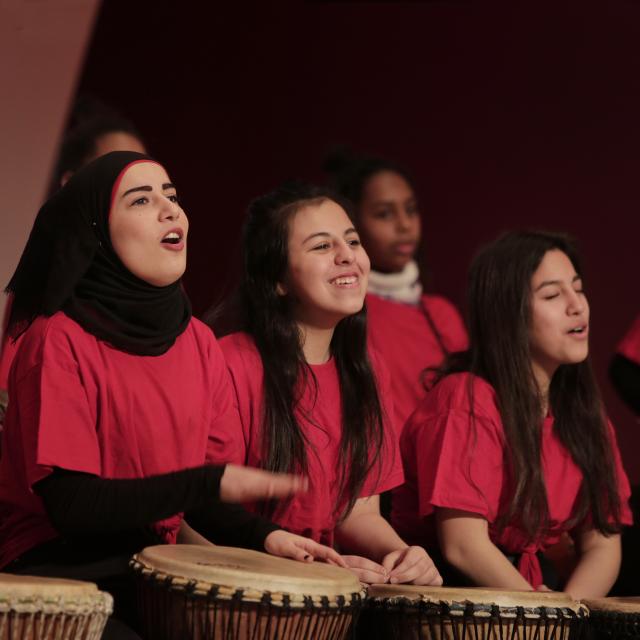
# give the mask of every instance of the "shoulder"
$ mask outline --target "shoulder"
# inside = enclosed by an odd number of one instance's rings
[[[430,411],[445,412],[456,411],[466,413],[473,413],[477,416],[492,419],[499,418],[499,413],[496,394],[492,386],[483,378],[467,372],[461,372],[448,375],[438,382],[428,393],[423,403]]]
[[[41,316],[37,317],[25,333],[23,337],[23,349],[33,351],[40,350],[44,352],[52,348],[73,346],[76,351],[84,346],[95,345],[97,338],[86,331],[75,321],[69,317],[64,312],[60,311],[49,317]]]
[[[260,356],[252,336],[250,334],[242,332],[236,332],[228,335],[220,339],[219,344],[225,359],[229,368],[233,371],[244,369],[249,371],[263,368]]]
[[[22,336],[14,360],[15,375],[20,379],[35,367],[49,366],[75,371],[78,361],[83,359],[86,355],[95,353],[97,339],[86,331],[77,323],[62,312],[58,312],[49,317],[41,316],[37,317]]]
[[[422,299],[423,307],[427,309],[432,314],[440,318],[459,319],[461,320],[461,314],[453,303],[443,296],[428,294],[423,294]]]

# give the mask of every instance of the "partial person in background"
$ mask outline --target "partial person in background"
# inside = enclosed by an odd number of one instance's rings
[[[412,544],[438,544],[451,570],[448,578],[479,586],[509,589],[563,589],[576,599],[605,596],[617,577],[621,562],[620,529],[632,522],[628,501],[630,492],[612,425],[606,420],[597,385],[588,360],[590,315],[577,254],[572,242],[563,235],[538,232],[512,232],[482,249],[471,266],[468,289],[470,350],[450,356],[433,387],[405,427],[401,440],[406,482],[394,495],[393,524]],[[565,584],[557,584],[551,568],[541,565],[541,553],[567,533],[575,540],[578,561]]]
[[[74,107],[64,139],[61,144],[48,192],[50,196],[66,183],[73,174],[86,164],[98,157],[113,151],[132,151],[142,153],[146,152],[145,145],[133,124],[114,110],[93,98],[88,96],[81,96]],[[2,338],[0,349],[0,429],[3,421],[8,398],[6,393],[9,371],[20,341],[7,339],[7,325],[11,310],[12,298],[10,294],[6,301],[3,319]]]
[[[636,419],[636,426],[640,425],[640,313],[618,346],[610,365],[609,372],[611,381],[618,394],[635,415]],[[623,556],[624,560],[619,578],[612,591],[613,595],[626,596],[633,596],[640,593],[640,581],[638,569],[640,565],[640,486],[636,485],[632,491],[631,505],[634,516],[634,525],[623,532],[622,540]]]
[[[611,380],[616,390],[620,396],[637,417],[640,417],[640,313],[635,319],[631,327],[618,346],[609,370]]]
[[[448,300],[441,296],[424,293],[422,278],[417,259],[422,240],[422,221],[415,187],[408,173],[395,163],[379,158],[353,155],[346,151],[336,151],[326,159],[325,168],[331,176],[332,187],[353,204],[354,221],[366,252],[371,260],[371,270],[366,301],[368,317],[368,336],[370,345],[382,356],[391,374],[395,412],[400,429],[425,395],[425,370],[439,366],[449,353],[465,349],[467,345],[466,329],[458,311]]]

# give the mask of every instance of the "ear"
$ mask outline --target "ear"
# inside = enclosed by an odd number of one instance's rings
[[[276,293],[280,296],[285,297],[288,293],[288,292],[284,284],[280,282],[279,282],[276,287]]]

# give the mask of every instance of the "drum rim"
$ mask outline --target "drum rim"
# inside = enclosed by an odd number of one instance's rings
[[[173,575],[146,565],[134,557],[130,562],[130,568],[147,584],[151,583],[153,588],[164,588],[172,591],[184,593],[190,597],[206,600],[214,600],[223,602],[238,601],[249,604],[262,604],[277,607],[301,609],[305,608],[322,609],[355,609],[362,604],[366,596],[365,590],[329,596],[316,594],[306,594],[302,592],[294,592],[262,590],[225,585]]]
[[[342,568],[317,563],[315,574],[304,571],[310,566],[294,560],[275,557],[256,551],[223,546],[205,547],[194,545],[158,545],[146,548],[134,555],[130,562],[130,568],[136,573],[177,590],[186,590],[199,596],[216,597],[220,599],[238,598],[239,591],[253,601],[263,601],[266,594],[270,594],[274,603],[284,601],[300,606],[310,601],[318,604],[322,602],[331,603],[335,607],[356,604],[364,598],[364,589],[353,573]],[[251,574],[251,561],[256,562],[256,572]],[[280,565],[286,569],[281,573],[277,573]],[[185,552],[181,555],[175,553],[179,548]],[[273,565],[273,574],[268,573]]]
[[[113,610],[113,598],[109,593],[99,590],[96,584],[87,581],[16,574],[0,573],[0,613],[30,613],[38,611],[49,614],[87,615],[87,613],[96,613],[110,615]]]
[[[623,614],[633,614],[640,615],[640,597],[609,597],[584,599],[580,601],[589,609],[591,615],[616,613]]]
[[[453,615],[476,615],[480,617],[486,617],[495,613],[505,617],[516,617],[520,612],[529,617],[588,617],[588,608],[582,604],[561,593],[549,592],[517,591],[483,588],[427,587],[409,585],[401,585],[375,584],[368,588],[368,599],[370,603],[393,606],[431,606],[449,611]]]

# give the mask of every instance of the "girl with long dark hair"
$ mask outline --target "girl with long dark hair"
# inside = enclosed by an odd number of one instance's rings
[[[362,580],[439,584],[440,576],[423,548],[407,546],[380,515],[378,494],[402,483],[402,470],[391,413],[389,379],[381,363],[369,359],[366,346],[366,314],[363,306],[370,264],[356,231],[345,210],[328,191],[293,182],[251,203],[244,229],[244,273],[241,294],[244,332],[229,335],[220,341],[234,383],[242,422],[242,436],[228,443],[228,459],[273,471],[301,473],[308,477],[310,487],[306,496],[261,506],[281,526],[329,545],[337,541],[344,550],[360,555],[343,557]]]
[[[279,555],[309,560],[313,556],[344,564],[333,550],[286,531],[259,517],[223,503],[286,496],[305,487],[299,478],[210,463],[219,444],[217,434],[240,428],[231,385],[220,349],[210,329],[191,317],[191,308],[180,281],[186,265],[187,217],[178,202],[176,190],[163,167],[143,154],[117,151],[98,159],[74,175],[40,210],[20,262],[8,288],[15,295],[8,328],[12,336],[23,336],[9,376],[10,397],[0,462],[0,569],[8,572],[92,580],[115,594],[116,614],[130,622],[134,617],[127,564],[130,555],[148,544],[175,543],[184,512],[196,530],[217,542],[260,549]]]
[[[545,588],[538,553],[558,541],[567,531],[576,541],[577,563],[563,588],[575,598],[606,595],[620,567],[620,527],[632,520],[627,504],[629,489],[611,425],[607,422],[588,359],[589,307],[583,287],[581,267],[574,246],[565,236],[539,232],[515,232],[506,234],[480,252],[471,266],[468,292],[470,343],[469,351],[451,357],[434,387],[408,422],[401,441],[407,483],[394,495],[393,521],[400,532],[412,532],[411,540],[433,540],[436,530],[443,557],[473,584],[511,589]]]
[[[366,301],[368,316],[369,343],[380,353],[391,373],[395,409],[400,429],[424,396],[425,388],[423,381],[425,370],[440,365],[448,354],[466,348],[467,336],[463,321],[454,306],[445,297],[423,293],[422,274],[418,264],[422,235],[422,225],[415,187],[409,174],[400,166],[381,158],[354,155],[343,150],[334,152],[327,160],[325,167],[331,174],[333,187],[353,204],[353,215],[365,249],[371,260],[371,270]]]

